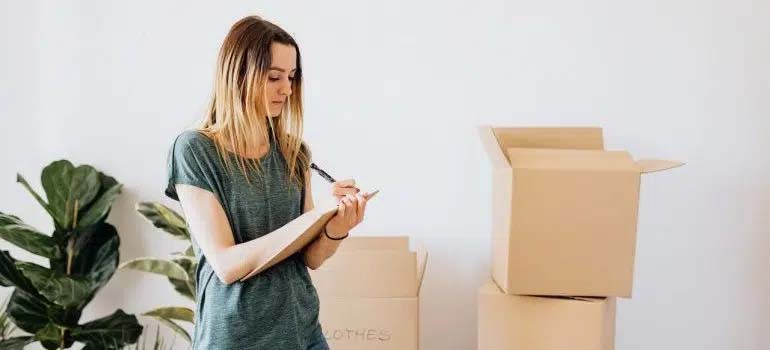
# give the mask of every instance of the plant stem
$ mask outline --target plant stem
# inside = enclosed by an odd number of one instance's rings
[[[68,239],[67,250],[67,261],[66,274],[69,275],[71,274],[72,264],[74,253],[74,245],[75,241],[73,236]]]
[[[67,259],[66,274],[71,275],[72,263],[74,255],[74,245],[75,241],[74,232],[77,226],[78,204],[78,199],[75,199],[73,211],[73,222],[67,245]],[[60,327],[60,349],[65,349],[65,329]]]
[[[69,275],[71,274],[72,260],[74,256],[74,231],[77,226],[78,204],[77,198],[75,201],[73,217],[73,223],[71,231],[69,236],[67,248],[67,269],[66,274]]]

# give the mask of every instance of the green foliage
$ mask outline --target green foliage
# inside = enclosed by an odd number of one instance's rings
[[[188,241],[190,244],[184,252],[173,254],[171,259],[161,259],[149,257],[138,258],[121,264],[120,269],[132,269],[166,276],[173,287],[176,291],[190,300],[195,301],[195,274],[197,267],[197,262],[195,258],[187,225],[183,217],[173,210],[159,203],[151,202],[141,202],[136,205],[136,210],[151,223],[156,227],[178,239]],[[183,307],[165,307],[146,312],[142,315],[151,317],[170,328],[189,343],[191,339],[187,331],[179,325],[178,321],[194,323],[194,314],[191,309]]]
[[[115,227],[105,222],[114,201],[120,193],[122,186],[115,179],[100,172],[88,165],[75,166],[67,160],[59,160],[48,165],[42,170],[41,181],[47,200],[43,199],[20,174],[16,179],[40,204],[52,218],[55,229],[51,235],[43,234],[13,215],[0,212],[0,238],[29,252],[48,259],[49,267],[16,260],[6,251],[0,251],[0,285],[15,288],[7,305],[7,320],[32,336],[4,339],[0,346],[4,349],[20,349],[26,344],[38,341],[47,349],[69,348],[76,341],[86,344],[85,349],[120,349],[137,341],[142,329],[135,316],[119,310],[108,316],[83,324],[79,324],[82,311],[113,275],[118,265],[120,239]]]

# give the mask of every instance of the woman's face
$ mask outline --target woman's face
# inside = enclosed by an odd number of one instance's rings
[[[267,90],[270,116],[274,117],[280,115],[282,109],[286,107],[287,101],[287,97],[292,94],[292,84],[296,70],[296,59],[297,53],[293,46],[277,43],[272,43],[271,48],[272,61],[268,73]]]

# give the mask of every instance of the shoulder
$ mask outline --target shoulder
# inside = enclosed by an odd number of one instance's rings
[[[208,146],[214,142],[207,136],[201,132],[193,129],[189,129],[182,132],[175,137],[174,143],[177,147],[181,146],[183,148],[195,148]]]
[[[194,160],[198,163],[208,163],[215,162],[218,157],[216,156],[217,152],[216,147],[213,140],[198,130],[191,129],[183,131],[177,135],[169,146],[168,152],[170,159],[175,159],[178,161],[184,161],[189,162]]]
[[[201,157],[210,157],[212,155],[217,153],[214,141],[202,132],[194,129],[190,129],[182,132],[176,136],[170,147],[169,152],[173,152],[174,154],[181,155],[193,153]]]

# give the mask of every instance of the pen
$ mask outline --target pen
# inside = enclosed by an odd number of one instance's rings
[[[332,183],[336,182],[336,180],[323,170],[318,167],[315,163],[310,163],[310,168],[316,171],[319,175],[325,179],[330,183]]]
[[[310,168],[314,170],[322,177],[330,183],[332,183],[336,182],[336,180],[323,170],[316,165],[315,163],[311,163]],[[379,190],[377,190],[368,194],[365,198],[370,199],[373,197],[378,193],[379,193]]]

